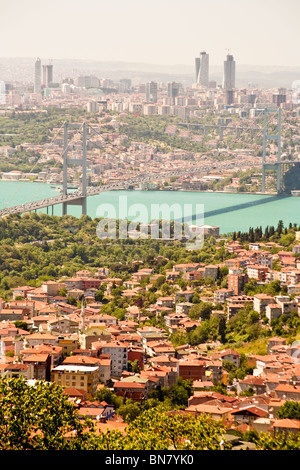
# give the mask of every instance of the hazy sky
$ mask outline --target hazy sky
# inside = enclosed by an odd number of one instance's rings
[[[300,30],[299,26],[300,10],[300,0],[153,0],[147,1],[135,0],[12,0],[8,2],[0,1],[0,57],[39,57],[49,59],[59,59],[64,58],[151,63],[168,65],[179,64],[193,65],[195,57],[203,50],[210,54],[210,65],[221,65],[229,49],[239,64],[263,65],[300,66]]]

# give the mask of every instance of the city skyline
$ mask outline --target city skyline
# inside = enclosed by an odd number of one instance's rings
[[[300,37],[297,23],[300,11],[300,3],[296,0],[288,0],[283,4],[279,0],[245,1],[232,0],[225,2],[217,0],[211,6],[202,1],[188,0],[183,6],[178,0],[161,2],[153,0],[151,9],[141,6],[137,0],[131,0],[125,4],[118,0],[101,5],[94,0],[87,0],[83,6],[79,0],[45,1],[42,6],[35,0],[24,2],[15,0],[1,7],[2,26],[0,33],[0,40],[3,45],[1,57],[47,57],[51,59],[79,59],[118,62],[147,63],[166,65],[178,64],[189,65],[194,63],[194,57],[203,49],[210,55],[210,65],[222,65],[228,49],[239,64],[260,65],[299,66],[299,60],[295,50]]]

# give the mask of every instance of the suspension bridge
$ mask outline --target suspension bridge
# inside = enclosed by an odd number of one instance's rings
[[[87,198],[107,191],[122,190],[130,189],[134,185],[154,181],[165,180],[171,177],[186,176],[189,174],[211,171],[212,167],[201,166],[201,168],[197,165],[187,168],[168,171],[161,171],[157,173],[142,173],[124,181],[116,182],[100,186],[88,186],[87,181],[87,138],[88,126],[86,122],[82,124],[71,124],[65,121],[64,126],[63,172],[63,176],[62,193],[56,196],[21,204],[6,208],[0,209],[0,218],[12,214],[29,212],[46,208],[48,214],[52,207],[52,216],[54,205],[62,204],[62,215],[66,215],[68,206],[71,205],[77,205],[81,206],[82,214],[86,214],[87,206]],[[271,169],[276,171],[277,175],[277,191],[280,192],[281,169],[282,165],[298,163],[294,161],[281,161],[281,108],[275,109],[264,109],[264,115],[262,153],[262,163],[257,164],[262,167],[262,192],[265,192],[265,188],[266,170]],[[70,129],[82,129],[82,154],[80,158],[68,157],[68,151],[69,144],[68,137],[68,133]],[[81,167],[81,188],[76,191],[68,192],[68,167],[71,165],[76,165]],[[277,142],[278,151],[276,161],[271,163],[266,161],[266,152],[268,139]],[[268,116],[270,113],[277,114],[277,134],[269,134],[268,129]],[[228,164],[220,164],[217,169],[220,170],[228,168]],[[238,131],[240,136],[240,131],[245,131],[246,128],[239,126]],[[250,127],[251,131],[261,129],[257,127]],[[234,167],[239,166],[239,163],[234,162]]]

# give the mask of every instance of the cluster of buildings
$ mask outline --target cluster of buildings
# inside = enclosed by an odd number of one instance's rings
[[[264,355],[251,354],[247,356],[248,366],[253,368],[253,373],[229,385],[225,362],[239,368],[241,356],[235,349],[221,349],[219,342],[207,344],[174,346],[169,335],[178,332],[191,332],[201,325],[201,318],[194,320],[188,315],[195,302],[195,286],[203,285],[197,292],[201,302],[209,302],[213,307],[211,315],[224,316],[229,319],[247,304],[262,317],[266,316],[269,321],[292,312],[300,313],[300,275],[297,240],[300,234],[296,231],[296,240],[290,252],[273,243],[251,243],[246,250],[238,242],[227,242],[226,250],[235,255],[219,264],[191,263],[176,264],[165,272],[165,281],[173,287],[171,295],[158,295],[154,303],[144,309],[134,300],[150,288],[160,275],[151,268],[140,266],[127,281],[111,276],[108,268],[102,268],[94,272],[84,269],[71,278],[43,282],[40,288],[21,286],[14,289],[12,301],[1,300],[0,316],[1,376],[22,377],[29,382],[37,380],[53,381],[63,387],[70,400],[75,401],[82,416],[102,421],[112,427],[121,425],[111,404],[93,402],[97,390],[107,385],[117,395],[143,403],[157,386],[170,387],[181,377],[192,381],[192,395],[184,412],[194,414],[210,414],[215,419],[221,419],[230,427],[245,430],[299,432],[300,422],[293,420],[278,420],[277,411],[287,400],[300,401],[300,351],[298,343],[288,344],[283,337],[271,337],[268,341],[268,353]],[[108,301],[112,299],[115,287],[120,286],[127,305],[123,319],[102,312],[103,303],[97,300],[96,292],[105,283],[104,295]],[[243,286],[253,278],[261,286],[276,278],[286,287],[287,295],[244,295]],[[219,289],[216,283],[220,267],[228,267],[228,287]],[[230,392],[225,396],[212,390],[216,384],[225,384]],[[26,322],[26,331],[17,327],[15,322]],[[162,326],[149,326],[154,317]],[[179,279],[186,281],[186,289],[180,288]],[[274,262],[282,268],[273,269]],[[148,278],[147,286],[141,282]],[[253,396],[246,393],[250,388]],[[71,297],[78,302],[69,302]]]
[[[43,64],[39,58],[35,61],[33,85],[19,84],[7,84],[5,103],[1,105],[0,114],[13,110],[19,113],[38,112],[45,113],[49,107],[87,110],[88,114],[85,118],[93,129],[88,136],[87,153],[87,170],[89,174],[89,184],[109,183],[126,179],[143,170],[160,173],[163,164],[165,170],[177,168],[185,170],[187,175],[168,185],[166,189],[200,190],[211,189],[212,185],[220,180],[231,176],[235,170],[261,167],[261,158],[256,157],[262,142],[245,138],[244,128],[256,130],[255,123],[266,107],[282,107],[289,116],[282,123],[282,147],[285,143],[284,136],[286,126],[296,128],[299,111],[294,99],[295,89],[261,89],[254,86],[238,89],[236,85],[235,60],[229,53],[224,62],[222,85],[209,78],[209,54],[202,51],[195,61],[195,82],[188,87],[172,80],[167,83],[152,81],[133,85],[130,79],[111,80],[99,78],[93,75],[79,75],[74,78],[67,77],[56,83],[52,64]],[[176,123],[170,123],[165,130],[166,136],[175,137],[200,147],[201,151],[184,150],[178,148],[170,150],[166,145],[134,141],[123,131],[126,127],[125,117],[132,116],[152,115],[177,117]],[[34,174],[37,181],[61,184],[62,176],[55,165],[49,162],[62,162],[63,148],[63,132],[53,128],[53,137],[50,142],[39,144],[24,142],[19,146],[3,146],[0,151],[13,160],[13,154],[20,148],[28,153],[28,162],[35,162],[35,155],[39,155],[39,163],[44,165],[43,171]],[[71,157],[83,151],[81,139],[74,136],[68,148]],[[29,176],[19,170],[2,173],[2,179],[9,180],[25,179]],[[69,169],[71,184],[80,185],[80,177],[75,169]],[[300,143],[296,133],[293,137],[293,159],[300,151]],[[159,189],[164,183],[159,179],[148,184],[152,187],[140,189]],[[266,163],[271,163],[277,157],[273,149],[266,157]],[[227,137],[234,138],[237,149],[233,150],[226,143]],[[232,181],[227,187],[227,191],[236,191],[239,186]],[[199,167],[199,173],[189,174],[189,168]],[[213,112],[213,121],[208,117]]]

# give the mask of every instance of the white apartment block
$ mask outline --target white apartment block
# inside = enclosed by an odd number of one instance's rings
[[[106,355],[110,355],[111,363],[111,372],[112,376],[120,377],[123,371],[127,369],[128,363],[128,349],[127,344],[123,343],[119,341],[111,342],[105,343],[102,347],[102,354]]]

